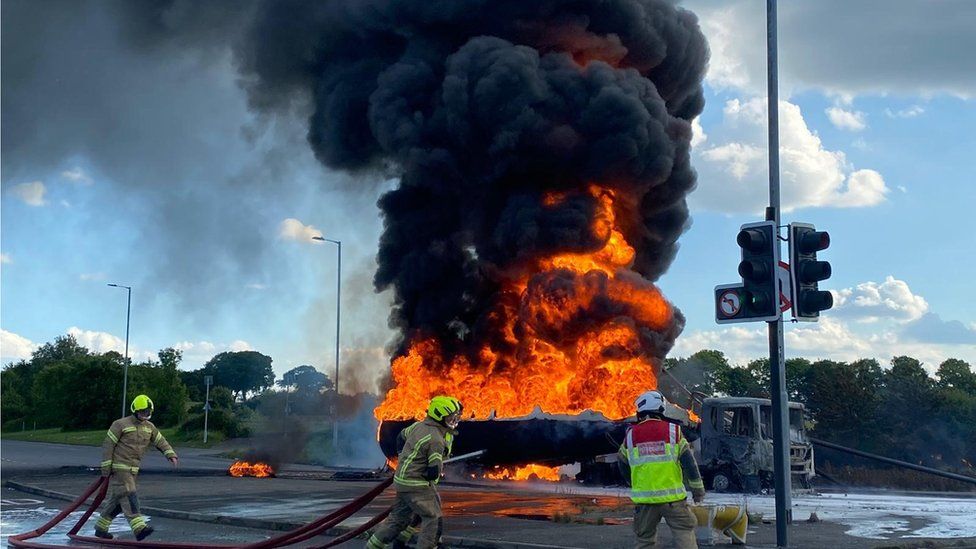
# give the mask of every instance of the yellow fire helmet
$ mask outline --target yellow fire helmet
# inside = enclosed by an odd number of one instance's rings
[[[461,402],[454,397],[440,395],[442,396],[435,396],[430,402],[428,409],[428,416],[441,423],[447,416],[456,413],[460,414],[463,409]]]
[[[131,412],[134,413],[148,409],[150,416],[155,408],[152,400],[147,395],[142,394],[135,397],[132,402],[130,408]]]

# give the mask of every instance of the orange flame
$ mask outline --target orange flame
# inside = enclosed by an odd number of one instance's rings
[[[554,482],[558,482],[561,477],[558,467],[552,467],[534,464],[529,464],[524,466],[510,467],[505,467],[497,466],[484,473],[484,478],[498,480],[515,480],[519,481],[536,479]]]
[[[614,192],[592,184],[586,191],[594,200],[598,209],[590,228],[594,239],[605,244],[590,253],[563,253],[536,259],[520,277],[505,284],[491,319],[497,321],[505,348],[485,347],[473,355],[458,355],[447,362],[437,339],[415,336],[405,353],[391,363],[394,386],[374,413],[379,420],[419,418],[431,397],[441,393],[456,396],[463,401],[467,418],[516,417],[530,414],[537,408],[551,414],[577,414],[588,409],[600,412],[612,420],[632,416],[634,399],[643,391],[656,388],[656,359],[643,350],[647,330],[664,331],[673,321],[674,309],[653,284],[631,270],[636,253],[616,223]],[[603,306],[612,301],[616,317],[580,323],[579,318],[591,319],[589,312]],[[543,205],[553,207],[565,200],[564,193],[551,193],[543,197]],[[579,333],[566,333],[570,326]]]
[[[260,462],[256,462],[252,464],[246,461],[237,460],[229,467],[228,472],[231,476],[238,477],[250,476],[255,477],[267,477],[274,476],[275,472],[271,466],[265,463]]]

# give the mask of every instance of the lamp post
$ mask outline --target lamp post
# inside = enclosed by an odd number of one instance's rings
[[[130,323],[131,301],[131,287],[112,283],[109,283],[108,286],[113,287],[127,289],[127,306],[126,325],[125,348],[124,369],[124,373],[122,397],[122,417],[126,417],[127,383],[127,378],[129,362],[128,353],[129,327]]]
[[[341,311],[341,241],[329,239],[319,236],[313,236],[313,240],[328,242],[333,243],[337,245],[337,265],[336,308],[336,325],[335,348],[335,374],[334,385],[336,396],[333,413],[333,448],[337,450],[338,444],[338,430],[337,409],[339,394],[339,367]]]

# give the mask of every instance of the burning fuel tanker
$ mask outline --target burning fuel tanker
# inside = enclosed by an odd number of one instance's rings
[[[627,424],[622,421],[615,422],[608,420],[600,414],[586,413],[573,416],[556,416],[540,414],[523,418],[509,418],[490,420],[468,420],[460,423],[452,452],[457,455],[485,449],[485,454],[476,459],[481,463],[495,465],[523,465],[527,463],[558,465],[585,461],[601,454],[610,454],[616,452]],[[380,425],[379,439],[382,451],[389,458],[396,457],[396,435],[414,420],[387,420]]]
[[[556,415],[543,413],[537,408],[531,415],[519,418],[496,418],[481,420],[465,420],[460,423],[453,447],[453,454],[457,455],[484,450],[484,454],[474,460],[483,465],[496,466],[524,465],[529,463],[553,466],[588,461],[597,456],[616,453],[625,435],[626,428],[634,421],[633,417],[611,421],[601,414],[588,411],[574,415]],[[396,438],[400,431],[415,420],[385,420],[380,425],[378,437],[382,452],[389,458],[396,458]],[[693,429],[697,427],[697,418],[681,408],[669,404],[664,414],[673,421]]]
[[[686,197],[696,184],[690,157],[693,119],[702,111],[707,48],[695,15],[664,0],[339,0],[323,3],[261,3],[240,59],[254,106],[294,108],[296,96],[308,100],[308,139],[318,159],[331,168],[392,178],[396,185],[378,200],[384,223],[374,280],[376,291],[393,290],[390,323],[400,334],[392,359],[391,387],[374,415],[383,422],[379,439],[389,449],[389,433],[423,413],[431,396],[444,393],[463,400],[466,415],[456,449],[488,447],[497,462],[565,459],[579,437],[601,447],[614,421],[632,415],[638,393],[655,387],[660,365],[684,326],[683,316],[654,283],[670,266],[689,221]]]

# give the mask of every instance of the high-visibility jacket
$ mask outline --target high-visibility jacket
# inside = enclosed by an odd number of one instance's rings
[[[684,500],[686,495],[679,458],[683,452],[690,452],[690,446],[682,434],[679,425],[658,419],[648,419],[627,429],[625,440],[617,456],[629,465],[631,479],[631,498],[634,503],[647,504],[658,504]]]
[[[449,451],[447,437],[453,434],[449,428],[428,417],[422,421],[415,422],[403,431],[404,443],[398,457],[397,468],[394,475],[394,481],[399,488],[429,487],[437,484],[443,468],[444,457]],[[437,478],[428,481],[427,474],[428,467],[437,467]]]
[[[154,445],[166,458],[177,457],[176,453],[166,439],[150,421],[141,421],[133,415],[115,420],[108,431],[102,445],[103,452],[101,465],[102,469],[121,470],[137,474],[141,460],[150,444]]]

